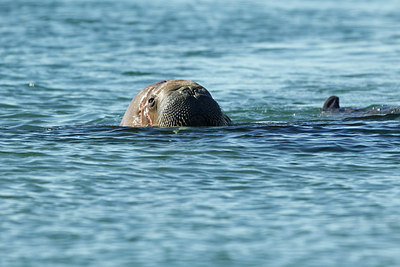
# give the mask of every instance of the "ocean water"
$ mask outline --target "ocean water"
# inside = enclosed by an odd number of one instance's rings
[[[359,115],[321,113],[321,105],[329,95],[339,95],[342,106],[362,108],[398,107],[400,103],[400,2],[396,0],[339,0],[247,1],[174,0],[166,1],[0,0],[0,266],[400,266],[400,118],[398,114]],[[139,90],[154,81],[177,78],[193,80],[206,87],[236,125],[228,127],[147,128],[119,127],[119,123],[130,101]]]

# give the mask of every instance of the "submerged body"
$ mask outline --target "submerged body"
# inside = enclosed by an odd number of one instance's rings
[[[145,127],[167,127],[190,126],[223,126],[231,124],[231,120],[221,110],[218,104],[204,87],[192,81],[182,80],[171,80],[157,82],[148,86],[143,89],[134,97],[126,111],[120,125],[122,126]]]

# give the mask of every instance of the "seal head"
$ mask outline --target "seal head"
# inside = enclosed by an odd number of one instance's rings
[[[182,80],[170,80],[157,82],[148,86],[143,89],[134,97],[126,111],[124,116],[120,124],[122,126],[147,127],[168,127],[191,126],[221,126],[230,125],[232,122],[221,110],[218,104],[204,87],[192,81]]]

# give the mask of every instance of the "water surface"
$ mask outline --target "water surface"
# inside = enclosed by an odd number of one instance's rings
[[[398,31],[400,7],[397,1],[290,1],[179,1],[45,1],[1,0],[0,5],[0,200],[0,265],[9,266],[336,266],[398,266],[400,262],[400,119],[398,114],[357,116],[320,113],[323,102],[330,95],[340,95],[342,106],[369,108],[400,105],[400,35]],[[132,97],[144,86],[159,80],[176,78],[191,79],[205,86],[235,123],[233,127],[143,128],[118,127],[119,123]]]

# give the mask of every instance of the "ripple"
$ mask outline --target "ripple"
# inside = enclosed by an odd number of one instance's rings
[[[149,72],[133,71],[127,71],[122,73],[123,75],[132,76],[147,76],[152,75],[154,74]]]
[[[292,1],[290,6],[281,1],[233,1],[229,3],[214,1],[81,1],[19,1],[3,0],[0,9],[0,39],[0,95],[0,200],[2,266],[37,265],[222,266],[309,265],[399,265],[398,247],[399,187],[399,119],[397,114],[399,61],[397,36],[398,2],[370,0],[367,5],[346,1]],[[225,111],[237,123],[229,127],[140,128],[117,126],[135,91],[156,81],[176,78],[195,80],[209,89]],[[351,106],[369,109],[376,113],[348,114],[320,114],[322,99],[337,93]]]

